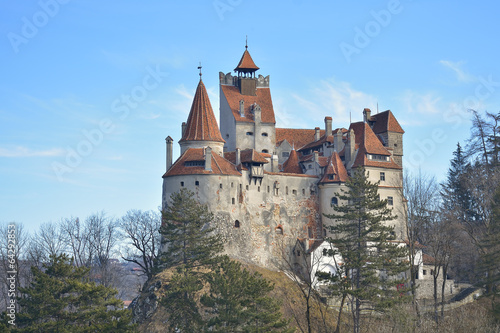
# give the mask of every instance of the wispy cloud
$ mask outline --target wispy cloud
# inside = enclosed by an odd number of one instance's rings
[[[441,64],[447,68],[452,70],[455,74],[457,78],[458,81],[461,82],[465,83],[475,81],[475,77],[465,72],[462,68],[462,67],[465,63],[464,61],[452,62],[454,61],[444,60],[440,60],[440,64]]]
[[[438,104],[441,100],[441,97],[437,96],[433,92],[425,93],[420,93],[408,90],[403,93],[403,94],[399,99],[403,102],[404,106],[408,113],[414,113],[426,115],[433,114],[438,114],[441,110]]]
[[[53,157],[62,156],[66,152],[62,149],[57,148],[53,148],[48,150],[33,150],[26,147],[21,146],[17,146],[12,148],[4,148],[0,147],[0,157],[16,158],[29,157]]]
[[[353,88],[349,82],[341,81],[337,81],[333,78],[326,80],[322,80],[313,85],[306,94],[307,98],[300,94],[291,94],[296,103],[295,110],[297,106],[303,110],[296,110],[302,114],[308,114],[315,122],[319,122],[323,121],[325,116],[332,116],[334,123],[345,127],[349,122],[349,114],[353,111],[353,121],[361,117],[361,113],[364,108],[376,108],[377,98],[374,96]]]

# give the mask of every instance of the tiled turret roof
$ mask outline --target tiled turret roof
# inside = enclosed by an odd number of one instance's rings
[[[255,64],[250,54],[246,48],[245,50],[240,60],[240,61],[234,71],[251,72],[255,71],[259,69]]]
[[[348,180],[348,176],[347,171],[340,158],[338,152],[333,152],[329,159],[325,172],[320,182],[322,183],[345,182]]]
[[[380,133],[389,132],[404,133],[404,131],[391,111],[389,110],[382,112],[371,116],[371,121],[375,121],[372,128],[374,133],[378,134]]]
[[[286,173],[290,173],[301,174],[303,173],[302,169],[299,164],[299,158],[297,152],[293,149],[290,153],[289,157],[283,164],[283,172]]]
[[[180,141],[208,141],[225,142],[221,135],[205,86],[200,78],[189,115],[185,131]]]
[[[181,175],[202,174],[208,174],[231,175],[241,176],[241,173],[239,172],[234,164],[222,157],[212,151],[211,154],[211,170],[206,170],[203,164],[198,165],[194,164],[189,165],[189,162],[205,162],[204,148],[189,148],[184,153],[163,176],[164,177]]]

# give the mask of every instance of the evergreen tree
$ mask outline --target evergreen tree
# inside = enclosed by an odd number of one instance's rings
[[[206,205],[202,205],[194,198],[194,194],[185,188],[180,191],[172,194],[167,208],[163,213],[163,217],[162,226],[160,232],[162,236],[163,250],[159,262],[162,267],[172,267],[181,264],[186,268],[191,268],[205,265],[223,250],[223,245],[220,235],[213,233],[214,229],[211,225],[214,217]]]
[[[288,327],[288,321],[282,318],[279,302],[268,295],[275,287],[258,273],[251,273],[241,268],[241,264],[225,256],[207,277],[207,281],[210,286],[210,292],[202,296],[201,301],[204,306],[208,307],[211,317],[206,324],[206,329],[211,332],[294,332],[294,330]]]
[[[169,320],[168,324],[171,330],[179,330],[183,332],[193,332],[199,330],[203,324],[197,303],[197,293],[204,287],[204,272],[217,262],[217,255],[224,250],[220,235],[214,234],[211,224],[214,218],[208,207],[195,200],[193,193],[186,189],[180,191],[172,194],[167,208],[163,213],[163,224],[160,230],[162,237],[163,251],[159,258],[159,266],[169,268],[175,266],[175,273],[166,288],[166,292],[162,302],[169,313]]]
[[[341,258],[343,269],[332,275],[323,277],[329,278],[334,287],[341,296],[347,295],[351,300],[352,304],[353,328],[355,333],[360,332],[360,319],[362,310],[368,306],[377,310],[382,311],[401,299],[400,294],[396,287],[405,281],[397,276],[409,270],[408,255],[406,247],[400,247],[397,243],[391,242],[395,239],[393,228],[385,225],[384,222],[393,220],[392,210],[388,208],[386,200],[380,200],[378,193],[378,183],[374,184],[368,181],[364,168],[358,168],[346,183],[347,190],[337,195],[339,199],[347,203],[333,207],[337,214],[325,216],[334,220],[333,226],[329,227],[331,233],[336,236],[327,239],[338,252]],[[339,279],[348,281],[339,283]],[[326,253],[332,255],[337,253]]]
[[[488,231],[481,243],[481,259],[480,270],[484,278],[487,292],[493,296],[494,313],[497,320],[500,320],[500,306],[497,299],[498,296],[500,280],[500,185],[496,190],[493,200],[491,210],[491,217]]]
[[[12,331],[15,332],[96,332],[135,332],[135,327],[131,325],[131,315],[129,310],[122,310],[123,302],[116,298],[117,291],[108,287],[85,281],[88,274],[88,268],[74,266],[72,261],[65,254],[51,257],[49,263],[44,265],[44,270],[32,266],[33,280],[29,288],[19,288],[22,296],[19,300],[21,310],[16,321],[19,328]]]
[[[442,185],[441,195],[443,200],[444,207],[447,211],[452,212],[456,219],[461,223],[469,222],[477,218],[476,214],[474,212],[474,208],[472,196],[465,180],[467,176],[467,174],[471,172],[471,167],[461,147],[460,143],[457,143],[457,148],[453,153],[453,158],[450,162],[450,166],[446,181]]]

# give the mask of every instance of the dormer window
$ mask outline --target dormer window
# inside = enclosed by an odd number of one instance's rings
[[[186,161],[184,164],[184,166],[189,167],[204,167],[205,165],[205,161]]]

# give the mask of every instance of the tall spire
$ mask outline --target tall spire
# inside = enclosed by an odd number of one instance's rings
[[[186,127],[180,142],[189,141],[206,141],[225,142],[222,138],[218,126],[205,86],[201,78],[201,65],[200,68],[200,79],[193,101],[187,122]]]
[[[248,51],[248,47],[247,38],[246,41],[245,50],[237,66],[234,70],[239,73],[253,73],[259,69],[259,67],[255,65],[255,64],[249,52]]]

